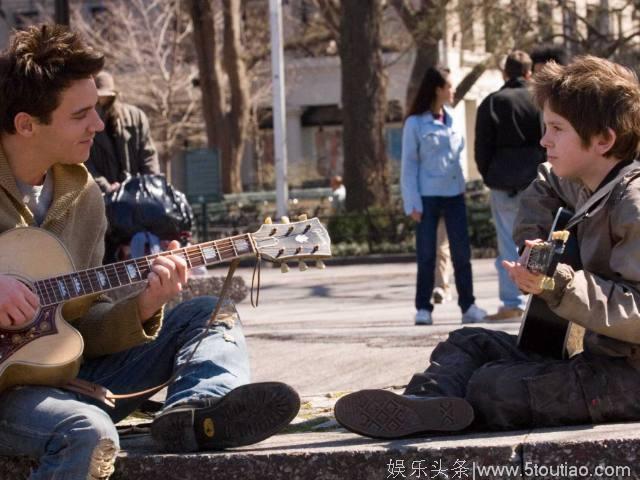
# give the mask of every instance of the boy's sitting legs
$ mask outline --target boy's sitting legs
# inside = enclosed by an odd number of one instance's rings
[[[627,389],[637,390],[640,386],[640,376],[625,360],[581,354],[567,361],[550,360],[518,350],[515,344],[515,337],[502,332],[473,328],[466,328],[452,332],[448,340],[438,345],[432,354],[430,367],[423,373],[415,375],[403,395],[381,390],[364,390],[342,397],[336,404],[335,417],[345,428],[363,435],[379,438],[395,438],[423,433],[458,431],[470,426],[474,429],[503,430],[576,424],[608,420],[626,420],[640,418],[640,407],[618,398],[604,398]],[[585,398],[583,392],[590,392],[589,398]]]

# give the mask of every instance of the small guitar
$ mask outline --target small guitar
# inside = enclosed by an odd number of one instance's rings
[[[76,376],[84,346],[80,333],[64,320],[63,315],[78,310],[81,305],[92,301],[92,296],[125,286],[145,282],[154,259],[158,256],[175,255],[183,257],[189,267],[212,265],[244,257],[259,256],[264,259],[285,266],[287,261],[299,260],[301,270],[307,269],[304,260],[315,260],[318,267],[323,268],[322,259],[331,256],[330,239],[326,230],[316,217],[308,220],[303,216],[299,222],[278,224],[265,223],[257,232],[237,235],[227,238],[80,271],[76,271],[65,247],[56,237],[46,230],[30,227],[12,229],[0,235],[0,273],[16,277],[39,296],[40,307],[32,321],[19,327],[0,328],[0,391],[15,385],[63,385]]]
[[[546,302],[535,295],[530,295],[518,337],[518,346],[524,350],[535,352],[549,357],[561,359],[567,357],[571,353],[581,349],[582,327],[566,320],[556,314],[547,306]],[[552,277],[559,262],[567,264],[578,270],[582,268],[575,231],[567,232],[564,228],[572,217],[572,212],[563,208],[559,208],[555,218],[547,242],[540,244],[529,250],[524,259],[527,269],[543,275],[542,288],[548,289],[553,288],[553,281]]]

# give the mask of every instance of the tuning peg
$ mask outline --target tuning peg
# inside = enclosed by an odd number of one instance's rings
[[[287,264],[285,263],[280,263],[281,273],[286,273],[290,270]]]
[[[301,221],[306,221],[308,218],[306,214],[301,214],[298,216],[298,220]]]
[[[300,271],[304,271],[308,270],[308,266],[306,265],[304,261],[300,261],[299,264],[299,269]]]
[[[264,224],[271,224],[273,223],[271,217],[270,218],[269,216],[264,219]]]
[[[321,269],[325,269],[326,267],[323,261],[321,260],[317,260],[316,263],[316,268]]]
[[[290,222],[290,220],[288,216],[282,216],[281,219],[281,223],[285,224],[289,224]]]

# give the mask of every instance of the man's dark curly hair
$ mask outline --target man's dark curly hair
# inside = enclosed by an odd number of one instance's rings
[[[24,112],[37,118],[41,123],[48,124],[51,120],[51,114],[59,106],[61,93],[74,81],[94,76],[102,69],[104,62],[104,55],[85,45],[77,34],[64,25],[40,24],[14,33],[7,48],[0,56],[0,133],[15,134],[14,118],[18,113]]]

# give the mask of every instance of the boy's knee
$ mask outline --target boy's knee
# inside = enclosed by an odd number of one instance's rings
[[[497,364],[482,367],[475,372],[467,384],[466,399],[472,406],[474,410],[476,426],[496,430],[506,430],[531,426],[531,412],[529,395],[523,379],[517,375],[513,375],[509,368]]]

